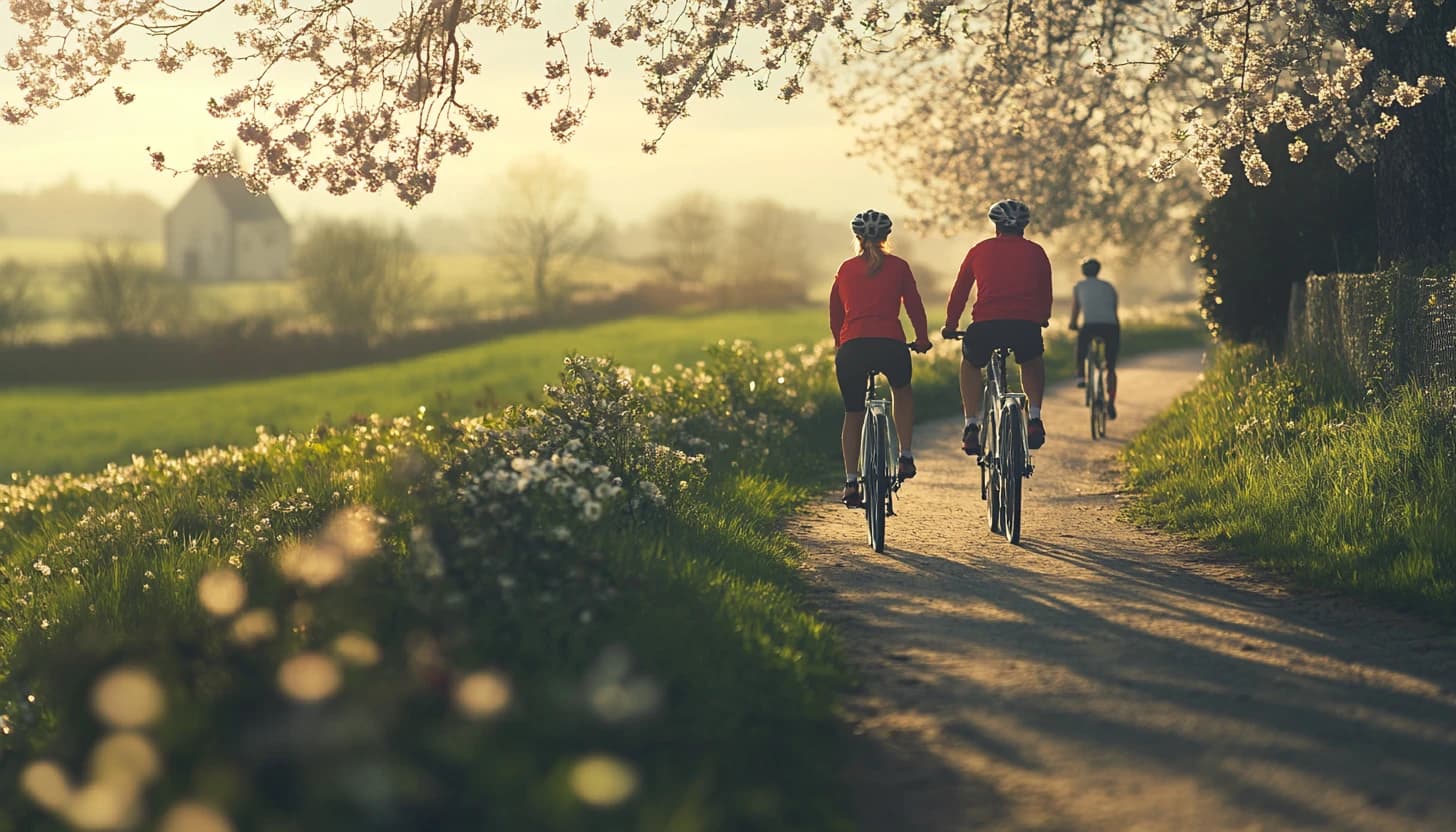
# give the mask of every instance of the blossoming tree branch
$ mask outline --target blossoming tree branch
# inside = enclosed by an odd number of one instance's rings
[[[863,138],[863,150],[905,175],[912,198],[926,213],[960,221],[968,187],[1014,191],[1045,205],[1048,226],[1113,214],[1138,222],[1156,220],[1187,169],[1209,195],[1221,195],[1235,174],[1262,185],[1271,175],[1256,140],[1278,123],[1296,135],[1287,152],[1297,162],[1308,151],[1300,131],[1313,130],[1337,145],[1341,165],[1376,164],[1382,196],[1382,248],[1431,252],[1456,248],[1456,208],[1442,204],[1432,217],[1429,196],[1456,190],[1452,95],[1443,88],[1456,74],[1456,3],[1425,0],[966,0],[582,0],[571,5],[529,0],[428,0],[395,4],[341,0],[241,0],[188,7],[165,0],[10,0],[10,13],[21,32],[3,58],[19,93],[0,107],[4,120],[21,125],[53,107],[104,90],[124,105],[141,93],[122,84],[122,71],[146,62],[167,73],[204,60],[223,81],[207,109],[256,152],[246,169],[219,145],[191,166],[200,173],[234,173],[258,188],[278,179],[335,193],[390,187],[410,205],[432,192],[443,159],[468,153],[482,134],[496,127],[503,95],[552,111],[551,136],[567,141],[586,116],[597,87],[610,73],[598,56],[607,48],[633,55],[646,88],[642,104],[654,123],[649,152],[696,99],[720,96],[734,79],[748,79],[788,100],[800,94],[814,59],[821,59],[840,110]],[[538,32],[543,50],[540,82],[528,89],[502,89],[489,75],[492,46],[504,34]],[[306,83],[287,83],[278,70],[291,64],[308,70]],[[1142,183],[1172,180],[1173,190],[1154,191]],[[162,151],[153,151],[153,165],[170,167]]]

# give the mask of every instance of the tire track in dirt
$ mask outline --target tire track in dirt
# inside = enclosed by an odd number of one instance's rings
[[[846,772],[863,830],[1115,830],[1456,829],[1456,642],[1449,633],[1336,596],[1296,590],[1229,555],[1120,521],[1116,455],[1127,437],[1197,379],[1201,354],[1195,350],[1127,360],[1121,372],[1120,416],[1103,442],[1090,441],[1080,392],[1067,383],[1049,391],[1046,412],[1050,437],[1026,490],[1023,546],[1013,547],[988,532],[974,464],[959,452],[959,423],[953,419],[921,426],[915,440],[920,476],[902,490],[883,556],[867,549],[862,515],[825,501],[789,523],[807,553],[814,601],[837,627],[859,681],[845,708],[854,738]]]

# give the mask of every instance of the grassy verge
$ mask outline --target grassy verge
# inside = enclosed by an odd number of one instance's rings
[[[1315,369],[1286,365],[1252,348],[1224,348],[1198,388],[1187,394],[1133,442],[1126,454],[1132,486],[1141,493],[1132,510],[1140,518],[1245,551],[1260,562],[1317,585],[1331,587],[1456,623],[1456,529],[1449,517],[1456,500],[1456,429],[1446,412],[1421,391],[1405,387],[1383,403],[1367,402],[1331,383],[1322,383]]]
[[[150,460],[90,477],[35,478],[0,490],[1,701],[0,830],[144,827],[181,805],[227,817],[237,828],[281,830],[438,829],[842,829],[842,801],[835,782],[838,734],[830,711],[841,675],[833,640],[800,599],[792,547],[774,526],[803,496],[783,476],[803,460],[789,442],[798,421],[815,417],[828,375],[822,352],[768,358],[724,346],[698,366],[633,378],[602,360],[574,359],[540,407],[459,422],[432,417],[381,419],[309,436],[263,437],[255,446]]]
[[[0,477],[15,472],[89,471],[159,449],[173,454],[214,445],[250,443],[259,424],[275,431],[309,430],[322,421],[346,421],[355,414],[403,415],[422,404],[462,413],[477,412],[482,404],[532,401],[561,368],[562,355],[573,350],[611,356],[630,367],[689,362],[701,356],[701,345],[722,338],[750,338],[767,350],[819,339],[825,328],[822,310],[803,309],[780,312],[742,312],[690,317],[647,317],[567,330],[547,330],[392,363],[266,380],[161,390],[98,388],[76,389],[18,388],[0,398]]]

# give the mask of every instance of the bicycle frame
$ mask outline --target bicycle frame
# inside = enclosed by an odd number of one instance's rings
[[[983,473],[983,496],[985,491],[985,471],[988,466],[998,464],[1006,455],[1000,447],[1001,424],[1014,403],[1021,419],[1022,454],[1020,458],[1030,460],[1030,449],[1025,443],[1027,428],[1028,399],[1024,393],[1007,393],[1006,374],[1006,360],[1008,351],[1004,348],[999,348],[993,352],[986,374],[981,402],[981,423],[985,428],[981,466]],[[1022,477],[1030,476],[1032,466],[1028,463]]]
[[[993,351],[986,373],[981,404],[983,434],[982,453],[979,463],[981,478],[981,497],[986,502],[990,530],[1005,537],[1012,544],[1019,543],[1021,535],[1022,480],[1031,476],[1033,469],[1028,441],[1028,397],[1023,393],[1007,392],[1006,369],[1008,349],[998,348]],[[1017,444],[1008,447],[1008,440]]]
[[[865,423],[862,429],[860,457],[861,474],[864,475],[867,443],[863,440],[868,439],[872,419],[883,419],[889,427],[885,460],[897,460],[899,455],[898,436],[894,428],[892,404],[891,399],[877,397],[876,374],[872,373],[867,375],[865,405]]]
[[[865,416],[861,431],[859,471],[864,494],[864,504],[870,545],[877,552],[884,552],[885,518],[894,516],[893,494],[901,485],[896,462],[899,457],[898,435],[894,426],[891,400],[877,396],[874,372],[869,372],[866,381]]]

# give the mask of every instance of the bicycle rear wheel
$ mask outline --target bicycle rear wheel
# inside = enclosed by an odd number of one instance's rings
[[[1097,393],[1095,405],[1096,417],[1096,428],[1098,438],[1105,438],[1107,430],[1107,407],[1106,384],[1106,370],[1099,370]]]
[[[889,490],[888,462],[885,451],[887,435],[883,417],[871,415],[864,438],[867,443],[865,450],[866,465],[862,475],[865,492],[865,508],[869,543],[873,551],[883,553],[885,546],[885,528]]]
[[[1019,543],[1021,532],[1021,521],[1023,473],[1025,469],[1023,423],[1020,407],[1012,403],[1004,419],[1003,439],[1002,472],[1004,479],[1002,494],[1004,509],[1003,533],[1007,541],[1013,544]]]

